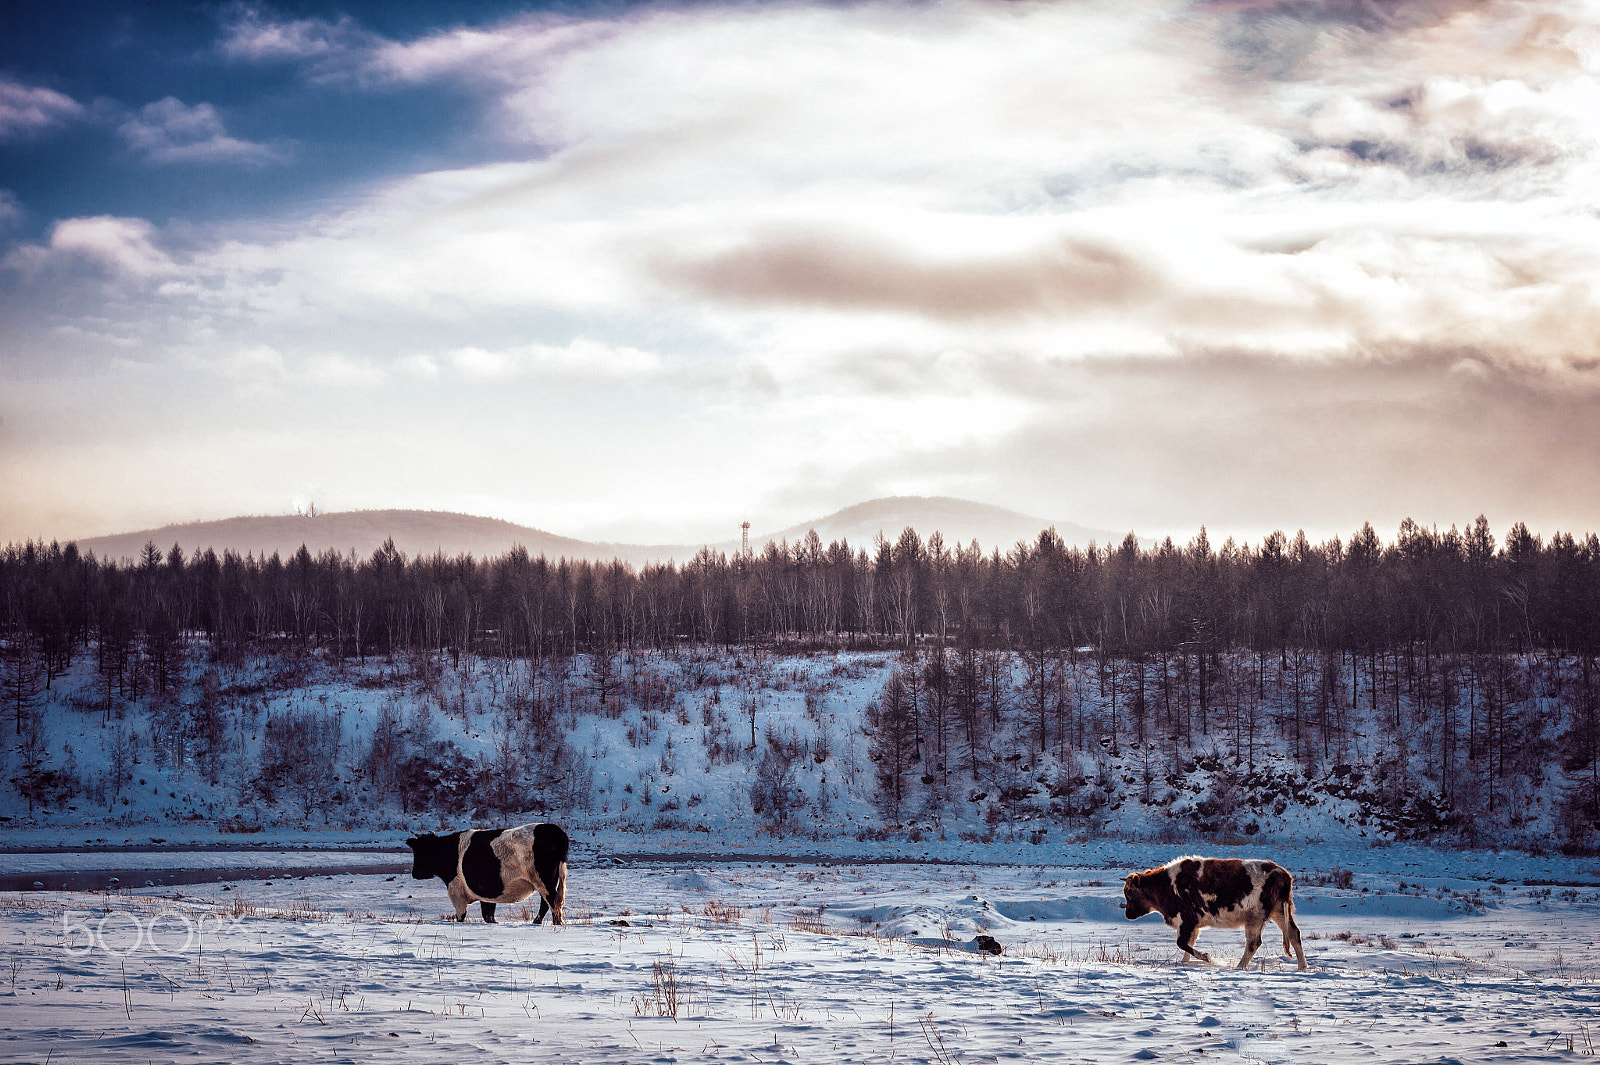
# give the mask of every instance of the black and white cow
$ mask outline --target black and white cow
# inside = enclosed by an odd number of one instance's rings
[[[1144,872],[1131,874],[1124,880],[1125,915],[1130,921],[1151,912],[1159,912],[1168,926],[1177,930],[1177,946],[1196,959],[1211,965],[1211,956],[1194,948],[1200,928],[1245,929],[1245,950],[1237,968],[1246,969],[1262,942],[1262,930],[1269,919],[1282,929],[1284,956],[1297,956],[1299,970],[1308,968],[1294,911],[1292,875],[1272,861],[1257,859],[1226,859],[1185,856]]]
[[[458,921],[464,921],[470,902],[479,900],[484,921],[494,924],[496,903],[518,903],[536,891],[541,898],[536,924],[549,912],[555,925],[562,925],[569,840],[562,828],[548,822],[503,829],[470,829],[444,835],[422,834],[405,841],[414,854],[412,877],[418,881],[439,877],[445,884]]]

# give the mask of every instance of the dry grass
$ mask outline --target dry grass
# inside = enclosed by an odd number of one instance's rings
[[[700,913],[710,920],[713,926],[729,926],[737,924],[744,916],[744,910],[738,906],[719,899],[709,899]]]
[[[261,916],[262,912],[260,907],[241,895],[235,895],[228,905],[220,910],[225,915],[235,919]]]
[[[824,922],[820,911],[800,911],[790,917],[789,926],[793,931],[810,934],[833,935],[838,933]]]
[[[691,997],[691,983],[678,967],[676,958],[670,958],[652,963],[652,983],[644,994],[632,998],[636,1016],[669,1017],[676,1020],[681,1009],[687,1011]]]
[[[1134,947],[1126,938],[1115,944],[1109,944],[1103,941],[1084,948],[1061,946],[1049,943],[1024,943],[1007,947],[1007,956],[1061,965],[1158,965],[1157,959],[1139,956],[1139,948]]]
[[[1547,1052],[1554,1048],[1563,1048],[1567,1051],[1582,1056],[1596,1056],[1596,1049],[1587,1023],[1580,1023],[1578,1031],[1564,1035],[1557,1033],[1543,1049]]]
[[[946,1046],[943,1035],[935,1028],[933,1012],[929,1011],[925,1016],[919,1019],[919,1025],[936,1065],[959,1065],[960,1060],[955,1051]]]

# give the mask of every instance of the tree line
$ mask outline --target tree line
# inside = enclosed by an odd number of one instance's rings
[[[1071,547],[1050,528],[1002,553],[905,531],[862,548],[810,535],[745,556],[703,549],[687,562],[645,565],[536,557],[519,547],[493,559],[437,554],[407,559],[390,541],[367,558],[301,549],[287,559],[147,546],[137,561],[100,560],[70,544],[13,543],[0,552],[0,622],[9,655],[31,655],[48,683],[90,648],[113,684],[167,687],[186,632],[203,634],[220,655],[301,647],[348,658],[418,652],[536,657],[690,644],[813,643],[849,646],[970,645],[1023,652],[1085,647],[1116,657],[1199,656],[1242,649],[1280,656],[1305,648],[1351,663],[1387,654],[1546,652],[1593,658],[1600,640],[1600,538],[1557,533],[1547,543],[1518,522],[1500,545],[1481,516],[1466,531],[1427,529],[1408,520],[1387,543],[1367,524],[1346,542],[1272,533],[1257,544],[1211,543],[1204,529],[1186,544],[1141,545],[1131,534],[1118,545]]]

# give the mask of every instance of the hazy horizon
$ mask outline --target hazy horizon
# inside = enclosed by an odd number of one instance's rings
[[[1587,3],[1095,0],[1078,3],[467,3],[407,5],[312,0],[196,7],[12,4],[0,23],[0,542],[77,539],[247,514],[411,508],[484,515],[583,540],[641,544],[724,542],[743,520],[776,531],[885,495],[950,496],[1095,528],[1255,542],[1273,530],[1344,539],[1367,521],[1387,540],[1405,517],[1444,529],[1485,514],[1498,534],[1519,520],[1544,535],[1600,528],[1600,10]]]
[[[71,542],[104,558],[136,559],[148,539],[164,552],[175,544],[191,555],[206,548],[256,554],[292,554],[303,542],[316,554],[330,548],[362,559],[389,537],[407,557],[432,554],[437,543],[447,556],[466,554],[481,558],[497,557],[517,545],[547,557],[599,557],[578,548],[618,549],[616,557],[636,565],[673,559],[681,563],[701,547],[728,552],[738,549],[739,530],[722,530],[720,536],[652,542],[587,540],[552,529],[518,523],[488,515],[390,508],[326,512],[317,507],[315,514],[304,511],[179,522],[86,537],[35,539],[34,543]],[[1028,521],[1012,522],[1005,532],[996,532],[991,515],[945,520],[912,513],[903,520],[841,522],[837,520],[860,507],[888,500],[875,500],[781,527],[751,527],[750,544],[758,551],[768,542],[799,543],[809,531],[816,531],[824,545],[843,539],[854,549],[869,549],[876,538],[869,526],[893,541],[902,529],[913,529],[925,543],[937,531],[948,548],[976,541],[985,553],[997,548],[1004,554],[1018,542],[1032,543],[1044,529],[1054,530],[1070,546],[1114,546],[1132,532],[1146,550],[1155,549],[1165,537],[1181,548],[1191,546],[1203,529],[1214,550],[1228,542],[1254,549],[1272,532],[1291,540],[1303,533],[1314,547],[1336,540],[1348,545],[1360,528],[1318,536],[1299,526],[1280,526],[1252,536],[1206,526],[1190,531],[1149,535],[1140,530],[1100,529],[992,508]],[[327,525],[375,514],[452,519],[436,529],[400,523],[381,533],[362,525],[346,540],[328,530]],[[491,543],[493,530],[471,526],[474,522],[502,523],[537,535]],[[325,518],[322,529],[308,524],[303,535],[281,536],[281,530],[254,528],[248,523],[313,522]],[[1557,532],[1569,533],[1582,542],[1594,530],[1529,528],[1544,541]],[[1503,544],[1515,522],[1489,523],[1497,544]],[[1373,527],[1381,543],[1396,543],[1399,530]],[[1463,521],[1433,528],[1465,533],[1472,523]],[[232,527],[232,535],[200,534],[207,526]],[[989,511],[988,505],[939,497]],[[916,500],[922,497],[890,497],[894,500]]]

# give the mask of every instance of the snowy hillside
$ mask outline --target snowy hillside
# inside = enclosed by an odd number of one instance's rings
[[[447,655],[342,662],[313,653],[219,659],[196,637],[167,693],[113,699],[88,655],[52,683],[43,706],[13,723],[0,816],[11,841],[58,837],[109,842],[300,836],[398,841],[402,830],[557,818],[578,837],[636,851],[715,851],[734,847],[772,853],[1067,854],[1097,838],[1228,845],[1323,841],[1356,847],[1402,839],[1582,849],[1589,838],[1571,800],[1588,767],[1567,776],[1554,758],[1528,772],[1485,745],[1481,765],[1439,766],[1422,731],[1394,730],[1390,707],[1345,706],[1332,734],[1294,716],[1287,677],[1244,655],[1228,668],[1267,680],[1263,696],[1176,733],[1153,708],[1132,704],[1125,677],[1090,654],[1061,659],[1041,700],[1035,661],[990,651],[973,659],[984,698],[963,710],[941,694],[939,671],[962,668],[952,652],[829,652],[783,655],[753,648],[644,652],[539,661]],[[1530,679],[1526,705],[1499,710],[1527,730],[1547,718]],[[1551,749],[1559,723],[1523,744]]]

